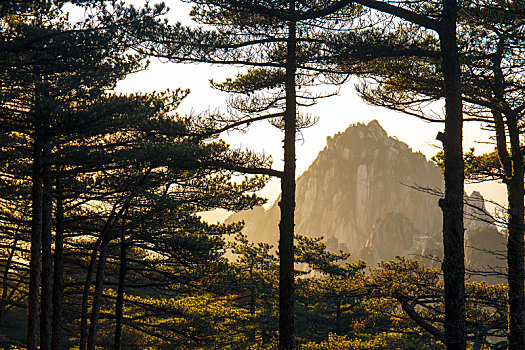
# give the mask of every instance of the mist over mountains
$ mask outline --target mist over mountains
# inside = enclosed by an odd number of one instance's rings
[[[333,251],[343,250],[350,252],[355,260],[361,259],[372,265],[380,261],[393,259],[397,255],[412,257],[433,256],[438,258],[442,257],[442,213],[438,205],[438,197],[428,192],[442,192],[443,181],[440,169],[432,162],[426,160],[424,154],[413,152],[406,144],[387,134],[377,121],[373,120],[367,125],[361,124],[351,125],[346,131],[327,138],[327,144],[306,172],[298,178],[296,200],[296,233],[312,237],[322,236],[329,249]],[[465,208],[466,245],[466,260],[469,267],[476,270],[503,265],[494,254],[488,254],[486,250],[504,251],[505,238],[483,213],[484,199],[477,191],[466,197],[468,204]],[[244,220],[245,225],[244,231],[252,241],[262,241],[277,245],[279,234],[278,228],[279,216],[278,199],[267,211],[262,207],[234,214],[228,218],[227,222]],[[427,260],[427,264],[433,264],[432,260]]]

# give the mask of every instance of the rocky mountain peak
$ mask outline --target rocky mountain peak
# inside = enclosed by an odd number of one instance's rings
[[[427,254],[441,255],[441,241],[442,213],[437,204],[438,198],[428,193],[427,189],[442,191],[443,183],[440,169],[422,154],[414,152],[408,145],[387,134],[376,119],[366,124],[353,124],[345,131],[328,138],[326,146],[307,170],[297,179],[296,208],[296,233],[309,236],[324,236],[328,247],[334,250],[350,251],[355,259],[363,259],[372,265],[381,260],[391,259],[396,255],[416,255]],[[277,244],[279,216],[278,199],[269,210],[234,214],[228,221],[245,220],[245,232],[251,240]],[[467,200],[483,207],[484,201],[480,193],[474,192]],[[472,220],[470,228],[489,227],[479,221]],[[498,231],[493,227],[493,233]]]

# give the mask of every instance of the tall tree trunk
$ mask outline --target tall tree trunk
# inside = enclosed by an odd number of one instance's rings
[[[525,349],[524,308],[525,301],[524,294],[524,276],[525,272],[524,265],[524,191],[524,170],[523,157],[521,153],[519,136],[520,137],[517,118],[513,115],[507,115],[507,122],[511,149],[512,167],[512,174],[511,178],[507,180],[507,185],[509,209],[507,248],[508,282],[508,305],[509,311],[508,328],[508,349],[512,350]]]
[[[296,25],[293,21],[287,25],[289,30],[288,37],[285,83],[286,95],[286,108],[284,120],[284,169],[281,181],[281,199],[280,204],[281,218],[279,226],[280,231],[279,252],[280,261],[279,286],[279,349],[293,349],[295,341],[294,310],[294,221],[295,199],[295,172],[296,110],[296,89],[295,82],[296,60]],[[290,0],[290,11],[295,11],[295,0]]]
[[[52,350],[60,350],[61,346],[62,313],[63,287],[63,281],[64,259],[63,253],[64,237],[64,233],[63,218],[64,214],[63,199],[63,191],[61,178],[57,177],[55,185],[56,191],[56,217],[54,262],[53,287],[52,327],[51,346]]]
[[[444,0],[444,6],[441,30],[439,31],[442,59],[446,105],[445,132],[441,139],[445,155],[445,196],[440,201],[440,206],[443,212],[443,229],[444,257],[443,266],[445,297],[445,303],[444,338],[446,347],[450,350],[462,350],[466,349],[465,326],[465,298],[464,275],[465,271],[464,254],[463,200],[464,172],[462,141],[462,122],[461,75],[458,52],[456,33],[456,25],[458,6],[456,0]]]
[[[98,321],[104,286],[105,268],[107,260],[107,252],[109,243],[109,239],[103,239],[100,248],[97,269],[96,274],[95,289],[92,304],[89,327],[87,341],[87,350],[94,350],[96,345],[96,340]]]
[[[342,313],[342,301],[340,296],[339,296],[337,301],[336,316],[336,333],[337,335],[341,335],[342,331],[341,323]]]
[[[256,296],[253,273],[254,263],[252,262],[250,266],[250,270],[249,272],[251,285],[250,288],[250,310],[251,324],[252,328],[250,336],[250,340],[252,344],[255,344],[256,340],[256,322],[255,318],[256,308]]]
[[[524,281],[525,272],[524,261],[524,192],[524,169],[523,158],[520,145],[520,134],[517,116],[512,113],[506,113],[506,123],[509,134],[511,155],[509,155],[505,130],[505,122],[500,111],[492,111],[495,127],[498,156],[504,171],[508,197],[508,209],[509,219],[507,223],[507,257],[508,299],[508,350],[525,349],[525,322],[523,313],[525,300]],[[499,41],[496,52],[492,58],[493,62],[494,82],[493,86],[495,97],[502,102],[505,98],[505,80],[501,65],[503,58],[506,37],[502,36]]]
[[[84,284],[82,298],[81,314],[80,335],[79,346],[79,350],[85,350],[87,345],[87,322],[89,303],[89,296],[92,278],[95,269],[99,248],[102,242],[102,238],[99,237],[95,243],[93,249],[91,253],[90,260],[88,268],[86,275],[86,280]]]
[[[125,228],[123,223],[123,227],[121,233],[120,255],[119,278],[118,283],[117,296],[115,308],[115,325],[114,346],[114,350],[122,350],[122,330],[123,310],[124,298],[125,280],[127,260],[127,244],[125,238]]]
[[[28,312],[26,341],[28,350],[37,350],[38,346],[39,318],[39,297],[40,275],[41,253],[42,227],[42,205],[43,197],[42,160],[42,135],[35,135],[33,148],[32,185],[32,225],[31,236],[30,259],[30,279],[28,289]]]
[[[92,329],[92,324],[89,325],[89,331],[87,325],[88,303],[92,277],[97,259],[97,252],[99,254],[95,286],[95,292],[93,297],[91,318],[96,317],[98,323],[98,314],[99,310],[95,310],[95,306],[100,307],[103,286],[103,282],[107,253],[107,247],[111,239],[110,233],[117,223],[119,219],[129,206],[129,201],[117,212],[117,206],[114,205],[110,214],[106,221],[98,239],[95,243],[91,255],[82,297],[82,304],[81,317],[79,350],[85,350],[87,345],[89,349],[89,339],[91,335],[96,336],[96,323]],[[93,337],[93,347],[95,340]],[[102,261],[99,259],[103,257]],[[141,180],[143,181],[146,176]]]
[[[43,173],[44,171],[43,180],[42,233],[42,255],[41,278],[41,301],[40,324],[40,350],[51,350],[51,332],[52,300],[52,293],[51,289],[52,283],[52,258],[51,254],[52,234],[52,208],[53,204],[52,183],[52,179],[50,175],[50,141],[49,139],[44,142],[43,151]]]
[[[18,242],[18,238],[15,237],[12,244],[12,249],[8,254],[2,280],[2,291],[0,303],[0,329],[2,329],[4,319],[5,307],[6,309],[5,302],[8,297],[9,283],[9,273]]]

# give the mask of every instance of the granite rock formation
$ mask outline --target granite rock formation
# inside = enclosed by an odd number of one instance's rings
[[[378,261],[392,259],[397,255],[410,256],[434,255],[438,257],[442,255],[441,233],[442,215],[437,203],[439,198],[429,192],[442,192],[443,182],[440,170],[435,164],[427,160],[423,154],[414,152],[404,143],[388,135],[375,119],[367,125],[361,124],[352,125],[344,132],[327,138],[327,144],[306,172],[297,179],[296,233],[309,236],[324,236],[328,248],[334,251],[342,250],[351,252],[354,259],[362,259],[373,265]],[[226,222],[245,220],[244,231],[251,240],[277,244],[279,234],[278,229],[279,211],[278,200],[266,211],[262,207],[232,215]],[[503,242],[495,226],[486,220],[479,220],[480,211],[473,207],[484,208],[483,198],[476,191],[468,200],[476,203],[465,211],[472,215],[466,215],[467,241],[473,244],[493,245],[493,241]],[[482,250],[469,249],[467,263],[476,265]]]

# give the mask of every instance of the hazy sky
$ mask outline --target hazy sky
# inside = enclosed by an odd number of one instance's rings
[[[305,171],[326,144],[326,137],[345,130],[351,123],[366,123],[376,118],[390,136],[394,136],[406,143],[415,151],[420,151],[429,158],[439,151],[434,145],[439,143],[434,139],[438,131],[443,131],[443,125],[428,123],[411,116],[368,105],[361,101],[354,89],[355,80],[341,87],[339,96],[322,99],[315,106],[302,110],[320,118],[315,126],[303,131],[303,139],[298,141],[297,154],[297,171],[298,175]],[[229,95],[210,89],[209,79],[219,82],[228,77],[232,77],[244,68],[221,65],[193,64],[176,64],[152,60],[150,67],[145,71],[134,74],[118,84],[117,90],[123,92],[146,92],[180,88],[188,88],[192,91],[182,104],[179,110],[180,114],[197,113],[210,109],[225,109],[225,101]],[[260,122],[253,125],[248,132],[243,134],[236,132],[220,135],[234,147],[248,148],[272,156],[275,169],[282,169],[282,135],[277,129],[265,122]],[[490,134],[481,130],[480,125],[476,123],[466,123],[464,134],[464,148],[474,147],[480,151],[491,151],[494,147],[486,143]],[[486,197],[503,204],[507,201],[504,185],[493,184],[467,185],[467,193],[477,189]],[[172,0],[166,2],[170,8],[170,20],[189,23],[188,14],[190,8],[187,4]],[[273,179],[261,194],[269,199],[272,204],[279,193],[279,182]],[[142,4],[141,0],[133,0],[133,3]]]

